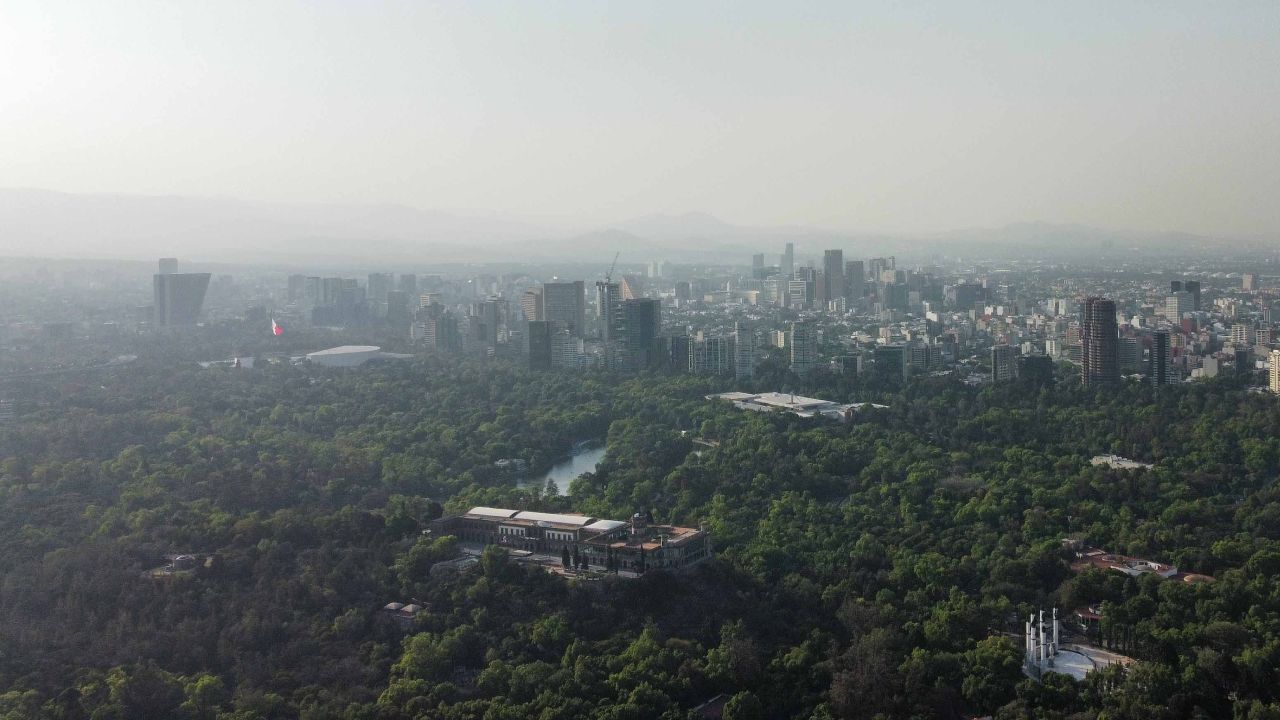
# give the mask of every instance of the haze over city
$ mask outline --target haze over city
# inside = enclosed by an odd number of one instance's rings
[[[314,2],[116,3],[0,1],[0,656],[0,720],[1182,720],[1280,720],[1280,42],[1280,3],[1124,2]]]
[[[332,3],[104,4],[19,1],[5,4],[0,25],[0,80],[9,101],[0,105],[0,186],[93,195],[88,204],[145,226],[132,235],[172,234],[170,251],[200,257],[210,235],[251,227],[258,251],[329,228],[339,236],[354,215],[413,245],[575,237],[655,214],[706,213],[732,226],[804,228],[831,234],[911,237],[1036,221],[1087,225],[1118,233],[1181,231],[1216,238],[1274,239],[1280,228],[1274,197],[1280,194],[1280,84],[1277,3],[1019,3],[958,4],[826,3]],[[150,257],[157,249],[81,227],[26,195],[0,194],[0,248],[4,253]],[[189,219],[183,205],[211,203],[210,218]],[[132,196],[169,196],[145,204]],[[450,221],[415,222],[421,214]],[[229,200],[248,205],[225,213]]]

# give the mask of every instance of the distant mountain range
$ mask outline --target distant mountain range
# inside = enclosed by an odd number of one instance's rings
[[[425,211],[402,205],[354,205],[263,203],[224,198],[74,194],[32,189],[0,189],[0,256],[79,257],[146,260],[171,254],[211,262],[310,264],[389,262],[418,264],[509,261],[569,261],[606,262],[620,251],[626,261],[747,262],[753,253],[765,251],[768,264],[775,264],[785,242],[794,242],[799,263],[820,257],[824,248],[841,248],[851,257],[894,254],[921,257],[945,253],[1020,255],[1033,252],[1065,259],[1141,251],[1191,252],[1211,248],[1222,241],[1185,233],[1121,233],[1072,224],[1026,223],[913,237],[835,232],[793,226],[773,227],[736,226],[704,213],[648,215],[594,229],[576,231],[501,217],[475,217]]]

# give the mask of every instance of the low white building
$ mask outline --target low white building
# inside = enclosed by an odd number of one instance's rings
[[[306,359],[311,362],[326,367],[335,367],[342,368],[359,366],[371,360],[384,359],[409,359],[412,355],[383,352],[379,346],[344,345],[307,354]]]
[[[757,411],[776,411],[789,412],[802,417],[812,417],[819,416],[842,420],[846,420],[855,412],[870,407],[885,410],[888,406],[869,403],[840,404],[831,401],[784,393],[773,392],[758,394],[739,392],[729,392],[706,396],[707,399],[715,399],[731,401],[736,408]]]

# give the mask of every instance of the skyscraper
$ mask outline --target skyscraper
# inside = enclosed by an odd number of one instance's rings
[[[596,289],[596,318],[600,338],[607,343],[617,340],[620,320],[621,294],[619,284],[614,282],[597,281],[595,285]]]
[[[1118,358],[1118,332],[1115,301],[1098,297],[1087,297],[1084,304],[1081,337],[1082,382],[1087,385],[1101,384],[1119,381]]]
[[[1169,365],[1170,335],[1167,330],[1160,330],[1153,333],[1148,365],[1148,377],[1153,385],[1158,387],[1169,384]]]
[[[585,287],[583,281],[544,283],[542,287],[542,307],[540,318],[556,324],[560,327],[569,330],[570,334],[576,337],[583,337],[585,330]]]
[[[794,272],[794,250],[793,243],[786,243],[785,250],[780,259],[780,267],[782,274],[786,277],[790,277]]]
[[[991,376],[992,382],[997,384],[1012,381],[1015,376],[1015,356],[1014,347],[1009,345],[996,345],[991,348]]]
[[[1118,363],[1120,371],[1134,373],[1142,371],[1142,348],[1139,339],[1135,337],[1119,337],[1118,342]]]
[[[755,359],[757,346],[755,332],[743,323],[739,322],[734,325],[734,373],[736,379],[748,379],[754,376]]]
[[[1186,281],[1184,284],[1184,290],[1192,295],[1193,301],[1193,310],[1197,312],[1201,310],[1201,285],[1200,281]]]
[[[430,305],[420,310],[411,331],[411,338],[421,343],[428,348],[440,351],[452,351],[461,348],[461,341],[457,319],[437,305]]]
[[[620,369],[633,371],[642,369],[651,365],[660,327],[660,305],[656,299],[646,298],[624,300],[621,305],[621,319],[618,355]]]
[[[287,287],[287,299],[289,303],[297,302],[304,298],[304,294],[307,280],[306,276],[301,274],[292,274],[288,276]]]
[[[1280,394],[1280,350],[1272,350],[1269,357],[1269,388],[1272,393]]]
[[[1184,313],[1193,311],[1193,295],[1185,291],[1179,291],[1171,294],[1166,298],[1165,307],[1165,316],[1171,321],[1176,323],[1181,320]]]
[[[187,326],[195,325],[198,320],[211,276],[209,273],[168,273],[153,275],[154,295],[154,314],[155,324],[160,327]]]
[[[500,328],[505,322],[507,311],[507,302],[502,296],[491,296],[482,303],[480,317],[484,327],[483,334],[483,341],[490,346],[497,346]]]
[[[387,308],[386,317],[387,323],[402,329],[409,324],[412,318],[409,296],[405,293],[397,290],[390,290],[387,294]]]
[[[367,278],[367,298],[370,302],[382,304],[386,302],[388,292],[392,291],[394,276],[390,273],[370,273]]]
[[[816,339],[810,326],[803,322],[792,322],[789,340],[790,344],[791,357],[790,370],[798,375],[804,375],[812,370],[816,361]]]
[[[823,271],[822,276],[824,287],[824,298],[828,301],[847,296],[847,289],[844,274],[845,268],[842,251],[838,249],[831,249],[824,252]]]
[[[864,263],[860,260],[852,260],[845,263],[845,279],[847,290],[847,296],[854,299],[864,297],[866,288]]]
[[[531,322],[545,320],[543,313],[543,304],[542,291],[538,289],[526,290],[521,296],[520,303],[522,317],[527,322]]]
[[[533,320],[528,323],[527,328],[528,339],[529,365],[530,369],[549,369],[552,365],[552,337],[551,324],[546,321]]]
[[[411,297],[419,296],[417,276],[414,274],[401,274],[399,277],[398,289]]]

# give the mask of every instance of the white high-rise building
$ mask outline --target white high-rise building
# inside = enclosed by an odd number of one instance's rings
[[[1272,350],[1269,357],[1269,388],[1271,392],[1280,394],[1280,350]]]

